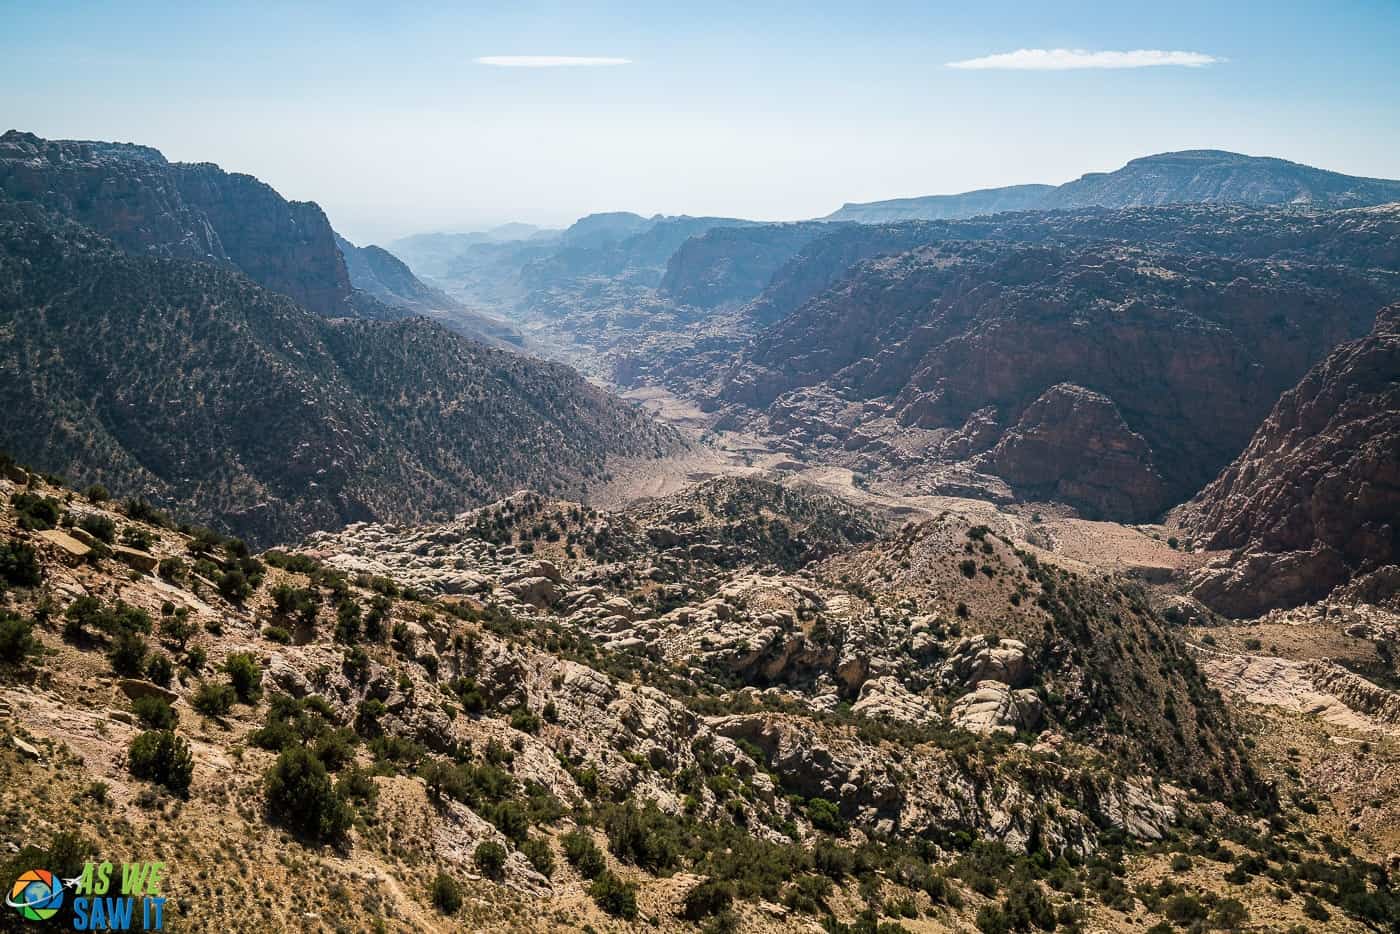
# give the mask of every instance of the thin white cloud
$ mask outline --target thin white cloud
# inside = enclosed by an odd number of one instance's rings
[[[1085,69],[1118,69],[1166,66],[1200,67],[1225,62],[1224,58],[1197,52],[1140,49],[1127,51],[1092,51],[1077,49],[1021,49],[1015,51],[948,63],[946,67],[971,70],[1062,70]]]
[[[488,66],[535,68],[593,66],[613,66],[631,64],[631,59],[615,57],[564,56],[487,56],[474,59],[475,63]]]

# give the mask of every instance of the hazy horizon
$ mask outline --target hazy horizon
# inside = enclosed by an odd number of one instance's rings
[[[173,161],[208,161],[264,179],[287,198],[316,201],[351,241],[385,243],[412,233],[481,230],[512,221],[559,228],[590,212],[619,211],[792,220],[823,216],[845,204],[1037,182],[1056,184],[1157,152],[1209,148],[1278,157],[1352,175],[1400,178],[1400,115],[1389,89],[1400,85],[1400,10],[1356,1],[1314,10],[1246,2],[1226,11],[1205,3],[1155,7],[990,3],[973,10],[887,3],[877,15],[817,2],[801,16],[748,4],[711,3],[702,11],[651,10],[625,5],[523,4],[508,11],[431,5],[403,11],[356,3],[336,9],[254,4],[227,11],[144,3],[93,7],[62,3],[12,10],[0,46],[0,75],[11,92],[0,122],[47,137],[119,140],[155,146]]]

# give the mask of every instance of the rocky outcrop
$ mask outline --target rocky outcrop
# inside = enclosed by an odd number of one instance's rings
[[[1130,521],[1142,521],[1158,514],[1167,503],[1165,483],[1152,462],[1152,453],[1144,438],[1127,427],[1116,405],[1108,397],[1068,382],[1052,386],[1023,412],[1018,423],[1004,434],[990,453],[974,462],[979,469],[986,469],[1006,479],[1026,498],[1058,500],[1076,506],[1089,518],[1111,516]]]
[[[1039,724],[1043,715],[1043,705],[1037,693],[1030,689],[1013,690],[1006,683],[995,680],[984,680],[977,683],[974,690],[957,699],[949,711],[949,722],[966,730],[983,735],[998,733],[1014,734],[1019,731],[1033,731]]]
[[[1199,571],[1191,580],[1192,592],[1219,611],[1234,616],[1255,616],[1269,609],[1317,600],[1354,575],[1400,562],[1400,370],[1400,305],[1381,310],[1369,335],[1338,347],[1280,399],[1242,454],[1178,513],[1181,524],[1199,537],[1198,544],[1215,549],[1234,549],[1231,555]]]
[[[13,200],[37,202],[47,210],[90,227],[131,253],[228,263],[268,289],[283,293],[314,312],[335,317],[355,314],[349,277],[325,213],[313,202],[288,202],[269,186],[249,175],[225,172],[213,164],[170,163],[155,149],[125,144],[46,140],[29,133],[10,131],[0,137],[0,190]]]

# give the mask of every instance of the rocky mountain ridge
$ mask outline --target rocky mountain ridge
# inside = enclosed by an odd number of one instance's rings
[[[1207,548],[1232,550],[1227,559],[1199,571],[1193,580],[1193,592],[1208,604],[1231,616],[1257,616],[1267,610],[1316,600],[1352,579],[1400,562],[1400,304],[1380,311],[1368,336],[1338,346],[1280,398],[1239,457],[1179,512],[1179,521]]]
[[[12,201],[37,203],[50,213],[79,222],[133,254],[222,263],[241,271],[255,281],[324,316],[390,316],[377,302],[364,309],[353,298],[349,276],[327,217],[314,202],[288,202],[266,184],[249,175],[225,172],[211,163],[170,163],[155,149],[127,144],[44,140],[32,134],[11,130],[0,136],[0,190]]]

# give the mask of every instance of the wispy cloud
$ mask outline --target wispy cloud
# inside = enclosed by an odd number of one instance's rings
[[[1225,62],[1227,59],[1198,52],[1141,49],[1125,51],[1092,51],[1077,49],[1021,49],[1015,51],[948,63],[946,67],[973,70],[1040,70],[1117,69],[1167,66],[1200,67]]]
[[[568,56],[487,56],[474,59],[475,63],[488,66],[536,68],[593,66],[613,66],[631,64],[631,59],[615,57]]]

